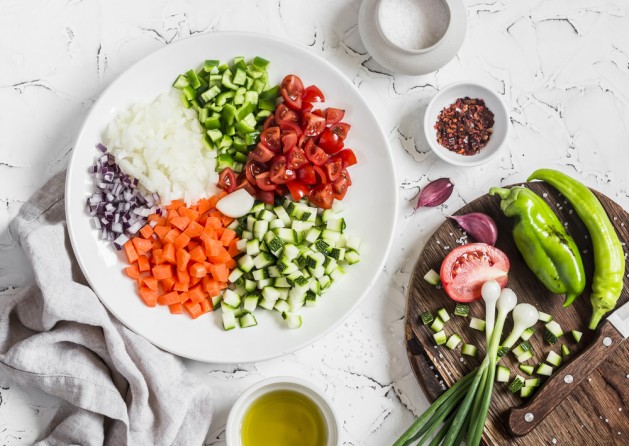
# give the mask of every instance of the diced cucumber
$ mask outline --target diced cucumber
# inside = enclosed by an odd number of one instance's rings
[[[442,331],[437,332],[433,335],[436,345],[442,345],[446,343],[447,341],[447,337],[444,330],[440,330]]]
[[[510,378],[510,370],[506,367],[502,365],[498,365],[496,368],[496,381],[499,382],[508,382]]]
[[[438,316],[440,317],[443,322],[448,322],[450,319],[450,317],[446,309],[444,308],[440,308],[437,312]]]
[[[537,369],[536,374],[544,376],[551,376],[554,368],[547,364],[543,363],[542,362]]]
[[[472,357],[476,357],[478,351],[477,347],[471,344],[466,344],[464,343],[462,347],[461,352],[463,355],[471,356]]]
[[[508,385],[508,389],[513,393],[515,393],[519,391],[524,387],[525,380],[526,379],[519,375],[517,375],[513,381]]]
[[[526,351],[517,357],[518,362],[521,363],[522,363],[532,358],[533,357],[533,353],[530,351]]]
[[[541,321],[547,323],[551,321],[553,319],[551,315],[540,311],[538,311],[538,317],[539,321]]]
[[[538,378],[533,378],[529,379],[526,379],[525,382],[525,387],[538,387],[540,384],[540,379]]]
[[[446,344],[447,347],[452,350],[456,348],[462,340],[460,336],[457,334],[452,334],[448,340]]]
[[[484,320],[473,317],[470,319],[470,323],[469,326],[473,329],[480,331],[484,331],[485,329],[486,322]]]
[[[300,315],[286,312],[285,311],[282,315],[283,319],[286,321],[288,328],[294,329],[297,328],[301,327],[302,323],[302,319]]]
[[[423,312],[420,316],[421,319],[423,324],[426,325],[433,324],[431,323],[435,320],[434,319],[433,315],[429,312]]]
[[[228,331],[229,330],[234,329],[236,326],[236,318],[234,312],[230,311],[223,311],[222,314],[222,319],[224,330]]]
[[[560,325],[555,321],[552,320],[545,325],[544,338],[548,343],[552,344],[556,343],[559,338],[563,335],[563,332]]]
[[[259,295],[258,295],[254,293],[249,293],[251,294],[248,294],[242,299],[244,312],[245,311],[249,313],[253,313],[255,310],[257,306],[259,299]]]
[[[444,323],[438,315],[434,320],[430,327],[433,332],[438,332],[442,330],[444,326]]]
[[[284,300],[279,299],[281,300],[276,301],[275,305],[274,305],[273,309],[281,313],[289,312],[290,310],[290,305]]]
[[[505,346],[500,346],[498,349],[497,353],[497,357],[500,358],[504,356],[509,352],[509,348]]]
[[[520,397],[525,398],[527,398],[531,396],[535,390],[535,388],[533,387],[522,387],[520,390]]]
[[[426,282],[432,285],[438,285],[440,282],[440,276],[435,270],[431,269],[430,269],[423,277]]]
[[[570,351],[568,347],[564,344],[562,344],[561,350],[563,358],[570,355]]]
[[[241,328],[246,328],[250,327],[255,326],[257,325],[257,321],[254,315],[250,313],[246,313],[244,314],[238,318],[238,322]]]
[[[579,343],[582,337],[582,332],[576,330],[572,330],[571,333],[575,341],[575,342]]]
[[[229,289],[226,289],[223,294],[223,296],[222,301],[230,306],[235,308],[239,306],[241,302],[241,300],[240,296],[233,291]]]
[[[463,317],[467,317],[468,316],[470,311],[470,307],[468,305],[457,303],[455,308],[454,315]]]
[[[562,358],[560,355],[553,351],[549,351],[546,360],[547,363],[556,367],[560,365],[562,360]]]
[[[534,373],[534,366],[532,365],[519,364],[519,369],[524,373],[530,376],[531,375]]]
[[[246,254],[239,258],[237,262],[240,269],[245,272],[250,272],[254,267],[255,266],[253,258],[250,255]]]
[[[229,282],[233,283],[237,281],[238,279],[242,277],[243,273],[243,271],[242,270],[238,268],[234,268],[228,277]]]
[[[533,327],[529,327],[522,332],[521,338],[523,341],[527,341],[532,337],[535,332],[535,330]]]
[[[523,342],[513,349],[513,352],[516,357],[520,356],[524,353],[533,350],[531,345],[528,341],[524,341],[526,342]]]

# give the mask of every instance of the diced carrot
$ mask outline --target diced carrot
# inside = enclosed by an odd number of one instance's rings
[[[175,283],[175,279],[171,277],[167,278],[160,281],[162,288],[164,292],[168,292],[172,291]]]
[[[207,299],[203,299],[200,303],[201,307],[203,313],[207,313],[213,310],[213,307],[212,302]]]
[[[221,238],[225,228],[222,227],[215,229],[218,240],[219,239]]]
[[[184,303],[183,306],[186,311],[190,316],[193,320],[197,318],[203,314],[200,304],[192,302],[188,302]]]
[[[230,270],[234,269],[238,263],[232,258],[223,264]]]
[[[200,246],[198,246],[189,252],[191,260],[200,263],[205,261],[206,259],[206,254],[204,248]]]
[[[188,217],[190,221],[197,221],[199,217],[200,213],[196,210],[189,208],[181,208],[179,211],[180,215],[183,216]]]
[[[143,279],[143,283],[149,288],[154,291],[158,291],[159,287],[159,283],[157,279],[152,276],[150,276]]]
[[[207,276],[203,278],[203,286],[205,290],[211,298],[212,297],[217,296],[220,292],[219,284],[215,279],[211,278]]]
[[[147,219],[147,222],[150,223],[155,221],[156,223],[159,219],[160,217],[158,214],[154,213],[155,214],[151,214]]]
[[[189,271],[190,276],[195,277],[203,277],[207,275],[207,271],[203,263],[195,263],[190,266]]]
[[[185,205],[185,203],[183,200],[177,199],[171,201],[170,205],[166,206],[166,209],[169,210],[176,210]]]
[[[152,247],[152,241],[138,237],[134,237],[132,240],[133,245],[138,255],[142,255],[150,251]]]
[[[222,190],[220,191],[219,191],[217,195],[219,200],[227,195],[227,192]]]
[[[169,263],[174,264],[176,263],[175,248],[174,244],[170,243],[166,243],[163,248],[162,257],[164,261]]]
[[[137,264],[133,264],[133,265],[128,266],[124,269],[127,276],[133,279],[139,279],[140,277],[140,272]]]
[[[207,297],[207,293],[203,290],[201,285],[197,285],[192,288],[189,289],[188,293],[189,299],[193,302],[197,303],[206,298]]]
[[[159,225],[154,228],[155,235],[156,233],[160,240],[163,240],[171,229],[169,226],[163,226]]]
[[[223,248],[223,244],[218,240],[212,239],[206,239],[208,240],[204,240],[204,244],[206,253],[208,257],[214,257],[218,256]]]
[[[210,267],[210,272],[213,278],[217,280],[218,281],[226,282],[228,280],[229,272],[228,268],[223,264],[215,264]]]
[[[187,292],[189,288],[189,281],[183,281],[185,282],[180,281],[176,281],[173,287],[173,290],[181,292]]]
[[[152,271],[153,275],[156,279],[161,280],[173,277],[173,273],[171,265],[167,264],[162,264],[164,265],[158,265],[153,267]]]
[[[147,224],[141,228],[139,232],[143,238],[148,239],[153,235],[153,228],[148,224]]]
[[[225,228],[221,237],[220,241],[222,242],[223,246],[228,247],[232,240],[236,239],[236,232],[228,228]]]
[[[237,244],[238,240],[236,237],[229,245],[228,251],[229,255],[233,257],[234,257],[241,253],[240,252],[237,247]]]
[[[216,231],[213,227],[206,225],[204,228],[203,234],[199,237],[203,240],[204,240],[208,238],[214,239],[218,239],[216,232]]]
[[[189,243],[191,239],[189,236],[184,233],[182,233],[178,235],[174,241],[174,246],[178,249],[186,247]]]
[[[191,221],[189,217],[185,216],[178,216],[180,217],[175,217],[170,220],[170,223],[181,231],[185,231],[186,227],[187,228]]]
[[[173,304],[169,305],[169,309],[171,314],[182,314],[183,312],[183,308],[182,304],[178,302],[178,303]]]
[[[225,248],[221,247],[218,254],[219,255],[208,257],[208,260],[213,263],[219,263],[223,264],[231,260],[231,257]]]
[[[123,245],[127,260],[129,264],[132,264],[137,261],[138,257],[137,251],[135,249],[131,240],[129,240]]]
[[[163,243],[158,239],[154,240],[153,241],[152,250],[159,249],[160,249],[163,247]]]
[[[138,267],[140,272],[145,272],[150,270],[150,265],[148,257],[146,255],[142,255],[138,257]]]
[[[190,282],[189,286],[194,286],[201,282],[202,278],[200,277],[192,277],[191,275]]]
[[[177,248],[176,255],[177,271],[186,271],[187,269],[188,262],[190,261],[190,256],[189,252],[182,248],[178,249]]]
[[[216,230],[217,229],[222,228],[222,224],[220,218],[211,216],[210,218],[209,216],[206,222],[205,227],[210,227]]]
[[[154,265],[159,265],[163,263],[164,263],[163,256],[163,250],[161,249],[155,249],[154,251],[153,249],[151,260]]]
[[[234,218],[223,215],[221,218],[221,221],[224,227],[226,227],[230,225],[234,220]]]
[[[199,237],[203,232],[204,227],[195,221],[192,221],[188,226],[184,232],[189,238]]]
[[[180,303],[179,294],[177,291],[173,291],[166,294],[162,295],[157,298],[157,303],[160,305],[170,305],[176,303]]]
[[[197,209],[199,213],[199,214],[203,214],[212,208],[208,199],[200,199],[197,204]]]
[[[216,208],[215,207],[220,198],[216,195],[214,195],[208,199],[208,204],[210,207],[210,209]]]
[[[157,302],[158,296],[158,292],[151,289],[147,287],[141,287],[139,290],[139,295],[146,305],[150,307],[155,307]]]
[[[189,296],[187,291],[185,292],[181,292],[179,293],[180,303],[182,303],[182,304],[189,300]]]
[[[179,216],[178,210],[170,208],[167,213],[167,217],[166,217],[168,222],[171,222],[172,219]]]
[[[193,241],[191,240],[187,246],[187,250],[190,251],[191,251],[196,248],[196,247],[200,245],[200,243],[195,241]]]
[[[165,243],[174,243],[175,240],[181,233],[182,232],[175,228],[172,228],[166,235],[162,240]]]

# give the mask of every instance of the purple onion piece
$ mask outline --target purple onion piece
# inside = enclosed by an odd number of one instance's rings
[[[460,227],[470,235],[475,241],[493,245],[497,242],[498,233],[497,226],[494,220],[489,216],[483,213],[475,212],[468,214],[450,217],[458,223]]]
[[[99,151],[103,153],[107,152],[107,148],[101,143],[97,143],[96,146],[96,147]]]
[[[415,208],[416,209],[420,207],[434,207],[442,204],[452,195],[454,184],[447,178],[440,178],[431,182],[425,187],[421,191],[419,195],[418,202]]]

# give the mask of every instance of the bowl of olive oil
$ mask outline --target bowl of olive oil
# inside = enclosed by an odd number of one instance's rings
[[[321,392],[306,381],[291,377],[278,377],[264,380],[251,387],[240,396],[230,411],[226,428],[226,446],[334,446],[339,445],[339,420],[330,402]]]

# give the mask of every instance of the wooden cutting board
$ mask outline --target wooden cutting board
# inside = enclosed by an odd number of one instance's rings
[[[504,383],[496,383],[491,406],[483,437],[483,443],[487,445],[567,445],[572,446],[615,445],[629,445],[629,339],[619,347],[614,356],[609,358],[567,398],[535,429],[523,437],[511,437],[506,428],[508,409],[526,403],[518,394],[511,394]],[[475,212],[483,212],[491,216],[498,224],[499,236],[496,246],[507,254],[511,262],[508,286],[516,292],[520,302],[527,302],[552,315],[560,324],[566,334],[553,347],[542,339],[543,323],[535,324],[536,334],[530,339],[535,357],[525,363],[536,366],[545,359],[550,349],[560,353],[561,344],[565,343],[573,354],[568,358],[564,358],[564,363],[579,354],[592,338],[593,334],[587,327],[591,312],[589,298],[593,268],[592,249],[587,230],[570,205],[551,187],[540,181],[526,185],[543,196],[567,227],[581,251],[587,278],[586,290],[567,310],[562,307],[563,298],[547,291],[525,264],[511,237],[513,220],[504,216],[499,208],[500,198],[485,195],[470,203],[458,211],[457,215]],[[439,308],[445,307],[451,315],[455,305],[440,287],[431,286],[422,278],[430,268],[438,272],[442,261],[451,249],[466,242],[462,237],[464,233],[453,220],[448,219],[429,239],[414,267],[408,287],[405,326],[408,356],[417,379],[429,399],[433,401],[448,387],[479,364],[480,360],[461,355],[460,347],[452,351],[444,346],[436,347],[429,327],[423,325],[419,317],[422,312],[429,311],[434,315]],[[445,326],[446,334],[459,333],[464,341],[479,347],[479,359],[485,356],[484,333],[469,328],[469,319],[452,315]],[[612,220],[622,242],[629,243],[629,215],[621,207],[605,196],[594,191]],[[513,355],[509,354],[502,361],[511,371],[511,380],[518,374],[523,375]],[[483,300],[471,304],[470,316],[485,319]],[[625,286],[618,305],[629,301],[629,278],[625,277]],[[584,332],[583,339],[577,345],[569,332],[574,329]],[[505,337],[510,332],[513,319],[509,318],[503,332]]]

